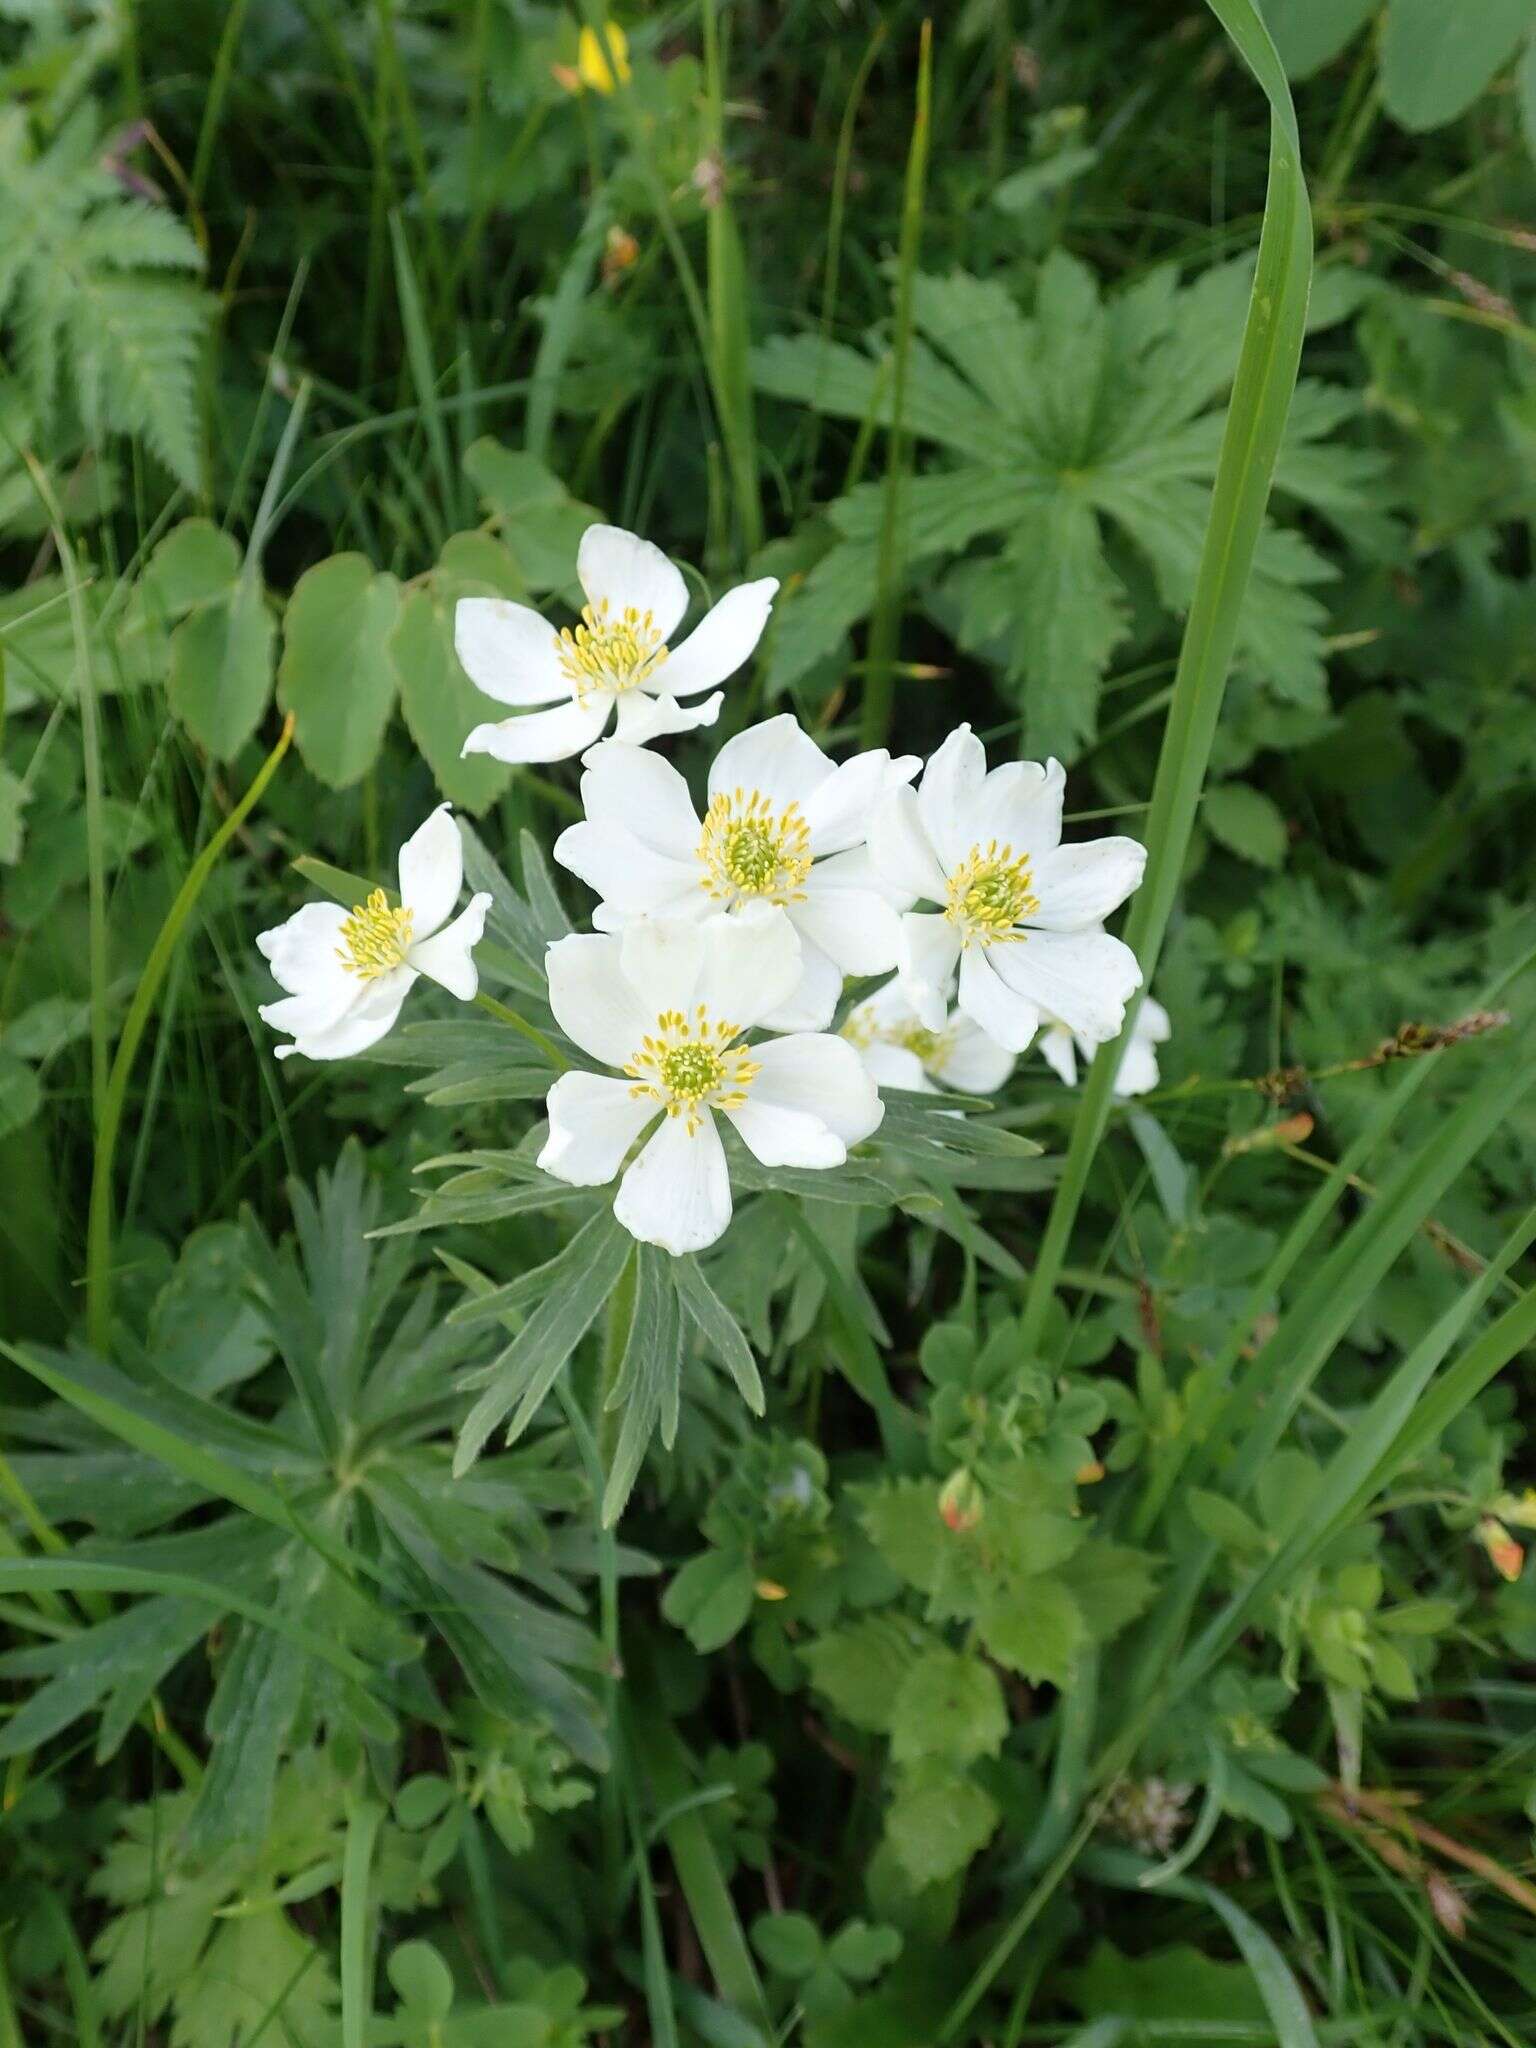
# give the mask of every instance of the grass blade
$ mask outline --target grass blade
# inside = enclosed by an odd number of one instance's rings
[[[1207,0],[1267,97],[1271,111],[1269,178],[1256,272],[1221,447],[1209,519],[1158,762],[1148,817],[1146,876],[1134,900],[1124,936],[1141,963],[1144,989],[1153,976],[1184,866],[1235,647],[1240,614],[1297,375],[1312,271],[1312,228],[1294,109],[1282,66],[1253,0]],[[1099,1049],[1082,1098],[1024,1310],[1021,1339],[1026,1352],[1038,1346],[1093,1159],[1108,1119],[1121,1048],[1128,1040],[1140,1004],[1132,1000],[1120,1040]]]

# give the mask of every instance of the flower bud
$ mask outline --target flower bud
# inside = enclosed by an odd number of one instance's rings
[[[939,1495],[938,1509],[941,1520],[952,1533],[966,1533],[974,1529],[983,1518],[985,1502],[982,1490],[971,1472],[963,1466],[956,1469],[946,1481]]]

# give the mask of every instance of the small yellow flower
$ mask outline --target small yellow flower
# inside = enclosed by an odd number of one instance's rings
[[[632,77],[626,34],[616,22],[606,22],[603,39],[589,26],[582,26],[578,41],[577,63],[574,73],[566,66],[556,66],[556,78],[569,91],[591,90],[610,96],[618,87],[628,85]]]

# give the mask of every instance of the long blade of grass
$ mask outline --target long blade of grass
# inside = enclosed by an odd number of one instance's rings
[[[125,1018],[98,1117],[88,1216],[86,1274],[88,1339],[95,1350],[108,1351],[111,1333],[112,1185],[113,1160],[134,1060],[177,945],[194,908],[223,851],[264,792],[291,744],[294,722],[290,714],[278,740],[242,798],[194,861],[157,935]]]
[[[925,19],[921,32],[915,110],[904,184],[892,366],[892,404],[884,503],[877,555],[877,589],[870,630],[861,723],[861,744],[868,748],[884,745],[890,722],[904,574],[903,500],[910,439],[905,426],[905,404],[914,324],[913,283],[919,258],[931,132],[932,24]]]
[[[1144,988],[1154,974],[1180,880],[1220,713],[1244,598],[1297,374],[1311,279],[1312,227],[1294,109],[1283,68],[1253,0],[1207,0],[1269,101],[1271,113],[1269,176],[1255,278],[1223,435],[1210,512],[1149,807],[1147,869],[1123,935],[1141,963]],[[1021,1339],[1026,1353],[1038,1345],[1098,1144],[1107,1122],[1121,1050],[1133,1028],[1139,1002],[1132,1000],[1120,1041],[1100,1048],[1084,1092],[1023,1313]]]
[[[340,1980],[342,2008],[342,2048],[364,2048],[372,2016],[369,1926],[369,1886],[374,1846],[385,1811],[377,1801],[361,1800],[349,1812],[341,1885]]]

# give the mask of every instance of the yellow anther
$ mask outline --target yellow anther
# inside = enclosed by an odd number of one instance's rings
[[[375,889],[363,904],[355,906],[338,933],[344,943],[336,951],[347,971],[366,981],[377,978],[404,964],[412,937],[413,913],[405,907],[391,907],[383,890]]]
[[[581,625],[561,630],[555,640],[560,665],[580,701],[594,687],[622,693],[645,683],[667,658],[668,649],[654,623],[653,613],[629,606],[616,618],[610,618],[607,599],[583,608]]]
[[[727,1020],[712,1020],[702,1004],[691,1018],[680,1011],[662,1012],[624,1069],[634,1082],[631,1095],[661,1103],[669,1116],[682,1116],[690,1135],[698,1129],[703,1109],[741,1109],[760,1068],[744,1047],[733,1044],[740,1028]]]
[[[706,814],[696,854],[703,868],[702,885],[711,897],[729,904],[756,899],[782,906],[805,899],[804,885],[813,863],[809,829],[795,802],[779,810],[761,792],[738,789],[713,797]]]
[[[1040,908],[1038,898],[1033,894],[1031,864],[1027,854],[1016,855],[1011,846],[992,839],[984,848],[979,842],[949,877],[946,912],[950,921],[961,927],[967,942],[974,938],[984,944],[1010,940],[1021,935],[1013,929]]]

